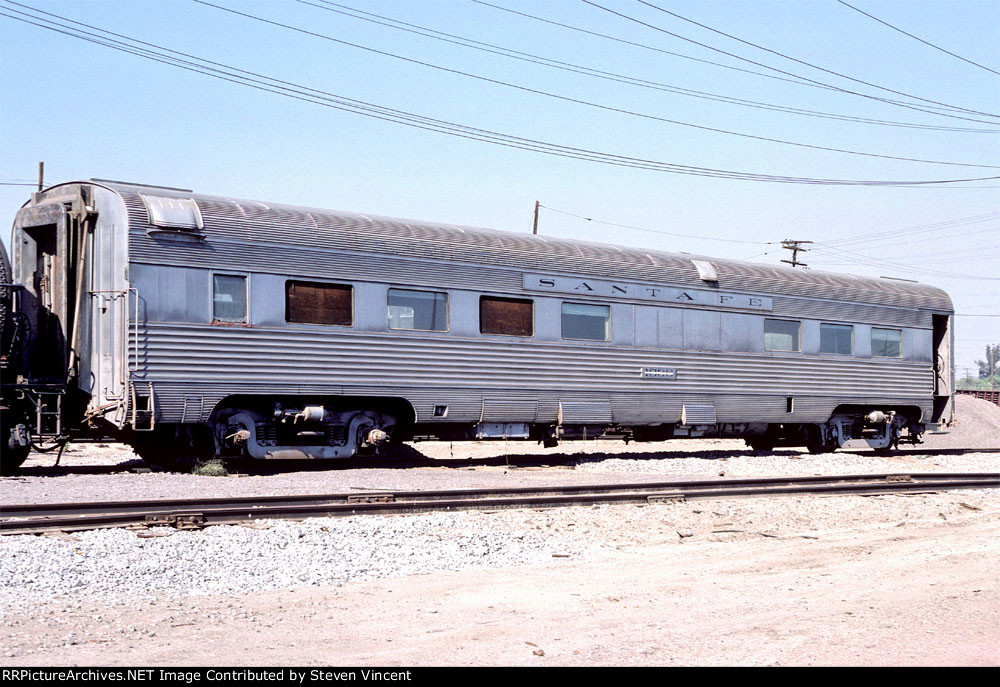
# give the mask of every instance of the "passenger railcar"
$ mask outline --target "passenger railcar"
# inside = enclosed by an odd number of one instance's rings
[[[743,437],[755,449],[804,444],[814,451],[834,449],[855,438],[885,450],[952,419],[952,303],[943,291],[926,285],[575,241],[203,195],[180,189],[95,180],[60,184],[33,195],[14,219],[9,304],[3,315],[3,469],[8,472],[22,461],[31,443],[61,441],[86,433],[113,433],[153,460],[211,456],[340,458],[378,451],[384,444],[409,439],[529,439],[553,445],[561,440],[607,436],[646,441],[699,436]]]

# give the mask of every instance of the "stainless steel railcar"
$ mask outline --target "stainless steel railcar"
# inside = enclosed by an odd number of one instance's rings
[[[947,294],[931,286],[574,241],[202,195],[185,190],[94,180],[60,184],[33,195],[16,216],[11,243],[10,307],[0,310],[2,319],[4,472],[21,463],[31,443],[62,441],[86,433],[114,433],[154,460],[211,455],[336,458],[377,451],[387,443],[416,438],[531,439],[551,445],[562,440],[606,435],[645,441],[694,436],[743,437],[755,449],[804,444],[814,451],[834,449],[855,438],[882,449],[918,439],[927,428],[950,423],[953,408],[952,305]]]

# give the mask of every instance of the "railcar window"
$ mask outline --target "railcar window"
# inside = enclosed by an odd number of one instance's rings
[[[764,346],[767,351],[787,351],[796,352],[800,351],[800,321],[765,319],[764,334]]]
[[[841,325],[821,323],[820,328],[820,352],[825,353],[849,355],[853,354],[853,326],[849,325]]]
[[[213,320],[224,322],[247,322],[247,292],[245,276],[213,274]]]
[[[286,286],[286,321],[294,323],[320,324],[346,326],[353,326],[353,287],[349,285],[295,281],[287,281]]]
[[[608,341],[611,337],[610,306],[573,303],[562,303],[561,316],[562,338],[567,339],[574,339]]]
[[[398,289],[388,289],[388,325],[390,329],[434,331],[448,331],[448,298],[447,293],[417,291]]]
[[[873,356],[886,357],[901,357],[902,349],[902,330],[890,329],[872,328],[871,345]]]
[[[482,296],[480,300],[480,332],[484,334],[495,334],[513,336],[529,337],[533,336],[533,301],[529,299],[519,299]]]

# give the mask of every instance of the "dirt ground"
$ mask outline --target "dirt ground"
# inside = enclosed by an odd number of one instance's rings
[[[221,597],[162,598],[112,605],[46,603],[24,612],[8,612],[2,623],[3,646],[19,654],[0,659],[2,665],[996,665],[1000,664],[1000,504],[994,492],[978,491],[916,496],[733,500],[628,508],[627,532],[613,533],[605,522],[615,509],[565,509],[512,516],[545,520],[557,529],[585,525],[589,535],[611,545],[579,558],[553,557],[550,564],[497,570],[474,569],[370,580],[333,587],[303,588]]]

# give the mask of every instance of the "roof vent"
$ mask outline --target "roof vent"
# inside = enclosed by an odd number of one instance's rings
[[[204,228],[204,222],[198,206],[193,198],[178,198],[143,194],[139,194],[145,204],[150,224],[165,229],[176,229],[194,232],[201,232]]]
[[[718,275],[715,267],[711,262],[698,260],[693,260],[691,261],[697,270],[701,280],[707,282],[718,282]]]

